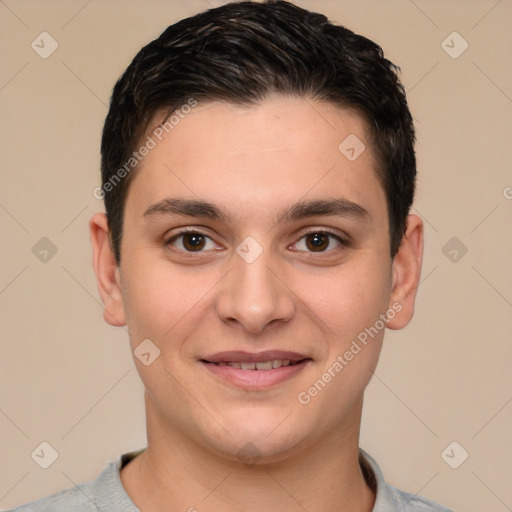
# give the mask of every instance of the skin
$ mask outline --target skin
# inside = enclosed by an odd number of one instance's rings
[[[273,96],[255,106],[241,107],[222,102],[200,103],[145,157],[132,182],[126,199],[120,269],[111,250],[105,214],[95,214],[89,223],[98,288],[105,307],[104,319],[112,325],[128,325],[132,350],[148,338],[162,351],[149,367],[133,358],[144,385],[148,439],[148,448],[121,471],[121,481],[132,501],[143,511],[253,511],[274,510],[371,511],[376,497],[365,481],[357,460],[363,393],[379,360],[384,328],[305,406],[298,401],[298,394],[308,390],[364,330],[397,302],[402,308],[385,326],[391,329],[402,329],[412,318],[423,253],[423,228],[421,218],[411,214],[407,220],[407,231],[397,256],[391,259],[386,196],[377,176],[364,122],[358,114],[327,103],[304,98]],[[199,360],[205,355],[224,350],[259,352],[272,349],[291,350],[305,354],[313,360],[292,378],[265,390],[242,389],[210,373]],[[176,215],[144,216],[150,206],[169,196],[212,201],[232,214],[230,223]],[[300,200],[329,199],[342,197],[366,209],[367,216],[321,215],[276,224],[278,212]],[[350,133],[366,143],[366,150],[352,163],[337,148]],[[235,250],[248,235],[256,239],[264,252],[249,264]],[[200,252],[195,252],[186,236],[166,242],[185,227],[193,227],[206,236]],[[329,236],[317,250],[305,232],[325,233],[326,229],[350,242],[345,246]],[[256,446],[258,458],[247,465],[239,454],[247,442]],[[163,120],[155,118],[151,130]]]

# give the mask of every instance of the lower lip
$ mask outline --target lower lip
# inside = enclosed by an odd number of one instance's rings
[[[217,376],[239,387],[256,390],[268,388],[288,380],[292,378],[302,371],[312,360],[308,359],[290,366],[267,370],[245,370],[234,368],[230,366],[219,366],[219,364],[202,362],[203,365],[211,372]]]

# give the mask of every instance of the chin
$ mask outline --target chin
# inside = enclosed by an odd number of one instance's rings
[[[216,447],[222,454],[222,456],[231,461],[242,463],[247,466],[260,466],[278,463],[288,458],[299,451],[298,442],[288,437],[289,438],[275,439],[271,442],[267,439],[263,438],[258,439],[250,438],[237,440],[238,442],[230,442],[228,446]]]
[[[207,426],[208,431],[203,434],[215,452],[219,453],[228,460],[242,462],[247,465],[261,464],[278,462],[287,458],[306,444],[308,437],[308,427],[302,419],[299,426],[297,415],[281,409],[278,417],[268,412],[259,415],[253,409],[251,415],[249,407],[240,414],[235,415],[235,419],[220,421],[227,431],[222,429],[212,438],[211,425]]]

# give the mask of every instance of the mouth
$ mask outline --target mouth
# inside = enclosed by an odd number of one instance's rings
[[[224,352],[211,355],[199,360],[205,367],[216,376],[239,387],[256,390],[270,387],[290,379],[295,376],[313,360],[306,355],[293,352],[277,351],[267,351],[259,353],[235,352]]]

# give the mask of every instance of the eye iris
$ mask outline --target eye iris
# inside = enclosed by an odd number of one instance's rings
[[[317,252],[324,250],[329,246],[329,236],[324,233],[314,233],[306,235],[307,245],[310,250]],[[203,235],[196,233],[183,234],[183,244],[186,249],[195,252],[205,247],[205,238]]]
[[[202,235],[195,233],[191,233],[183,235],[183,245],[187,250],[191,249],[193,251],[203,248],[205,243],[204,237]],[[191,243],[187,242],[191,241]]]
[[[319,233],[309,234],[306,239],[308,241],[313,238],[313,245],[307,244],[309,249],[316,251],[324,249],[328,247],[329,243],[329,239],[326,234]]]

